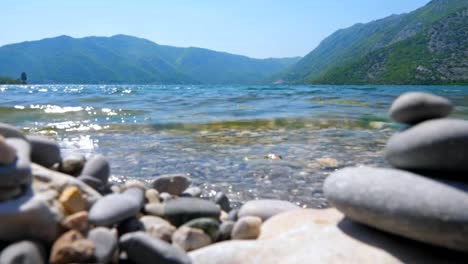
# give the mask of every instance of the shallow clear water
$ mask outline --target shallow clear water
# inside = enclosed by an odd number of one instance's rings
[[[182,173],[190,175],[196,184],[202,187],[206,196],[214,195],[218,191],[224,191],[235,203],[255,198],[274,198],[290,200],[304,207],[322,207],[327,206],[321,191],[323,181],[329,173],[342,167],[360,165],[387,166],[381,154],[386,141],[399,127],[388,119],[387,110],[394,99],[404,91],[427,91],[448,97],[458,106],[453,116],[468,118],[468,86],[188,86],[138,85],[35,85],[21,86],[7,85],[0,87],[0,121],[15,124],[31,134],[40,134],[57,139],[63,148],[64,155],[73,152],[86,154],[101,153],[107,156],[111,162],[113,181],[120,182],[130,178],[149,180],[158,175],[170,173]]]

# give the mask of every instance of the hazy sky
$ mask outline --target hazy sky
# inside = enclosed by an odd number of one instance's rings
[[[69,35],[73,37],[94,36],[109,36],[117,34],[126,34],[146,38],[157,43],[184,47],[193,46],[261,58],[270,57],[303,56],[317,46],[321,40],[338,29],[348,27],[359,22],[367,22],[393,14],[408,12],[426,4],[430,0],[229,0],[75,0],[1,0],[0,31],[0,45],[61,35]]]

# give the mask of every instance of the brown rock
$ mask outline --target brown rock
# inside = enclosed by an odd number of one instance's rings
[[[255,239],[259,236],[262,223],[262,222],[261,218],[253,216],[247,216],[241,218],[235,223],[231,233],[231,238],[234,239]]]
[[[54,244],[51,251],[50,262],[52,264],[82,263],[94,263],[94,256],[95,246],[93,242],[84,238],[82,234],[75,230],[72,230],[67,232],[57,239]]]
[[[85,200],[81,191],[78,187],[74,186],[70,186],[65,189],[60,196],[59,199],[60,202],[67,212],[68,214],[72,214],[77,212],[86,210],[88,207],[87,201]]]
[[[88,212],[86,211],[82,211],[75,213],[66,217],[62,223],[62,225],[66,228],[70,230],[77,230],[83,233],[87,232],[89,228],[88,216]]]
[[[209,236],[199,229],[195,228],[191,228],[186,226],[182,226],[176,231],[174,233],[172,237],[173,244],[181,248],[186,251],[191,251],[208,245],[212,242]]]

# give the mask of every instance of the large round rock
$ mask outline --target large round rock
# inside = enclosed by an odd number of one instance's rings
[[[55,164],[60,164],[62,159],[59,146],[56,142],[47,138],[39,136],[28,136],[27,138],[31,146],[31,159],[33,162],[48,168],[52,167]]]
[[[120,246],[127,254],[129,260],[133,263],[142,264],[149,263],[172,264],[190,264],[191,260],[184,251],[176,247],[175,247],[164,241],[153,237],[143,232],[136,232],[134,233],[130,233],[125,235],[120,238]]]
[[[358,222],[392,233],[416,240],[444,247],[468,252],[468,185],[449,181],[436,180],[401,170],[364,167],[348,168],[335,172],[326,179],[324,186],[325,195],[332,205],[342,212],[348,217]]]
[[[453,108],[452,103],[446,98],[426,93],[418,92],[408,92],[397,98],[393,103],[390,109],[390,116],[396,121],[401,123],[412,124],[431,119],[445,117],[449,115]]]
[[[301,208],[296,205],[290,202],[286,201],[270,199],[265,199],[263,200],[254,200],[246,202],[240,209],[238,213],[239,218],[246,216],[255,216],[259,217],[264,221],[273,216],[280,213],[292,210],[295,210]]]
[[[207,217],[219,219],[220,213],[220,208],[215,204],[209,201],[201,199],[195,198],[176,198],[178,199],[171,200],[165,203],[163,211],[164,217],[170,221],[174,226],[179,226],[193,219]]]
[[[100,155],[95,155],[88,159],[83,168],[81,172],[81,175],[86,175],[91,176],[97,178],[103,182],[105,185],[108,181],[108,179],[110,175],[110,166],[107,160],[104,156]]]
[[[452,119],[436,119],[423,122],[415,126],[393,136],[387,143],[385,150],[385,156],[387,161],[393,166],[397,168],[408,170],[441,171],[468,171],[468,121]]]

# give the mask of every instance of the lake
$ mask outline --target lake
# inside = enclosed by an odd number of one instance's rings
[[[394,123],[388,118],[387,111],[394,99],[404,91],[426,91],[447,97],[455,103],[456,109],[453,116],[468,119],[468,86],[297,86],[275,85],[268,86],[184,85],[0,85],[0,120],[17,126],[32,134],[40,134],[57,140],[63,149],[64,156],[70,153],[81,153],[87,155],[98,153],[105,155],[111,163],[112,173],[111,180],[117,183],[136,178],[148,181],[156,176],[164,174],[181,173],[192,176],[194,184],[203,188],[203,195],[210,197],[223,190],[234,204],[257,198],[269,198],[290,200],[304,207],[322,208],[328,206],[322,194],[322,182],[331,172],[346,166],[387,166],[383,158],[383,149],[388,138],[402,127]]]

